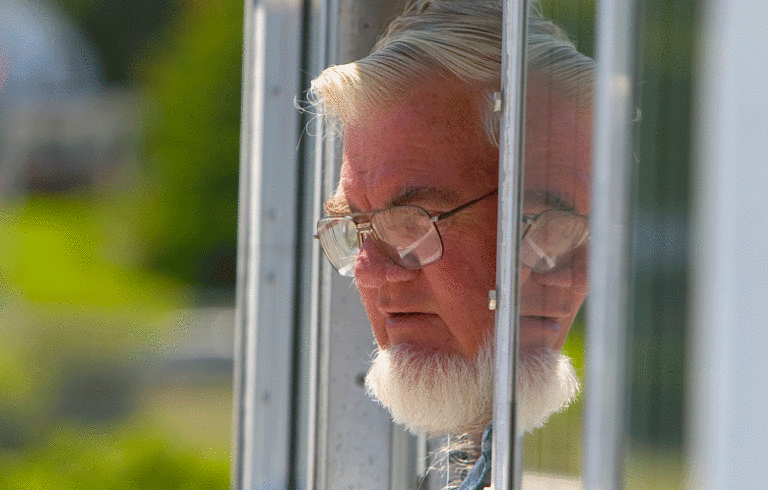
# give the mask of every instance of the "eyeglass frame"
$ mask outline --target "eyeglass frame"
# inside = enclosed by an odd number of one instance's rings
[[[376,241],[381,240],[376,235],[375,231],[372,224],[372,219],[375,214],[392,209],[395,207],[411,207],[419,209],[428,217],[436,232],[440,243],[440,255],[428,263],[422,264],[415,268],[410,268],[404,265],[399,264],[387,254],[383,254],[391,261],[401,267],[412,270],[417,270],[436,262],[442,257],[444,247],[439,229],[436,224],[437,222],[448,218],[476,204],[490,196],[498,193],[498,188],[482,196],[467,202],[451,210],[432,216],[424,208],[414,205],[410,205],[396,206],[374,210],[366,212],[352,213],[336,216],[325,217],[318,220],[318,228],[320,221],[331,218],[347,218],[353,221],[357,233],[358,243],[358,247],[361,248],[364,240],[363,236],[367,234],[373,234]],[[360,223],[354,222],[354,218],[365,217],[370,217],[365,221]],[[321,247],[327,258],[331,261],[321,239]],[[319,239],[319,233],[315,233],[314,238]]]
[[[408,269],[417,270],[437,262],[442,256],[444,246],[437,222],[444,220],[476,204],[490,196],[498,193],[498,187],[490,192],[480,197],[467,202],[453,209],[430,217],[430,213],[420,206],[413,205],[393,206],[397,207],[413,207],[421,210],[427,215],[436,232],[440,242],[440,253],[438,257],[431,261],[414,268],[399,264],[386,253],[383,254],[396,265]],[[353,221],[357,233],[358,247],[362,248],[364,240],[363,236],[372,233],[376,240],[381,240],[377,236],[372,224],[372,217],[377,213],[393,209],[392,207],[365,212],[351,213],[342,215],[323,217],[317,222],[331,218],[347,218]],[[529,226],[522,232],[520,240],[524,240],[528,232],[539,217],[549,212],[556,211],[569,213],[576,217],[588,222],[588,217],[571,211],[555,209],[548,209],[535,215],[521,215],[522,222]],[[572,249],[574,251],[581,247],[589,238],[588,232],[584,239]],[[355,223],[353,219],[366,216],[371,217],[362,223]],[[547,273],[556,271],[566,266],[566,262],[558,268],[542,272]],[[326,257],[330,260],[323,244],[321,239],[321,247]],[[314,233],[313,238],[319,239],[319,233]],[[532,267],[522,264],[530,269],[536,270]]]

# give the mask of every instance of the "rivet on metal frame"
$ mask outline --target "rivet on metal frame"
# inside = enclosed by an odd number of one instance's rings
[[[497,291],[495,290],[489,290],[489,298],[488,309],[492,311],[495,311],[497,307]]]
[[[494,106],[494,112],[499,114],[502,110],[503,106],[503,100],[501,92],[494,92],[493,96]]]

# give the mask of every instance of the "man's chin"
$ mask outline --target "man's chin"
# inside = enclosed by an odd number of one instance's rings
[[[474,359],[468,360],[457,354],[428,351],[405,345],[377,351],[366,379],[367,392],[388,409],[395,421],[404,425],[413,432],[431,435],[449,434],[455,435],[480,431],[491,422],[493,410],[493,347],[488,341]],[[518,380],[518,433],[542,426],[549,416],[567,406],[578,393],[579,383],[568,357],[548,349],[538,349],[521,352]]]

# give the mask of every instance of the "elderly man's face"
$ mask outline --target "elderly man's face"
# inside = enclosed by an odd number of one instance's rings
[[[491,192],[498,184],[498,149],[487,142],[479,127],[476,101],[456,83],[443,83],[428,85],[406,102],[375,119],[359,125],[347,125],[340,185],[353,213],[406,204],[419,205],[432,214],[446,211]],[[380,349],[402,346],[472,358],[492,331],[494,314],[488,310],[488,291],[495,288],[497,200],[491,197],[437,224],[445,247],[439,261],[417,270],[408,270],[393,263],[377,247],[374,240],[364,241],[355,266],[355,280]],[[579,128],[590,128],[572,111],[561,111],[546,91],[536,86],[536,78],[532,78],[529,89],[524,214],[535,215],[553,207],[587,215],[589,205],[588,138]],[[521,275],[521,348],[547,347],[558,351],[586,294],[586,251],[581,252],[571,266],[545,275],[523,268]]]

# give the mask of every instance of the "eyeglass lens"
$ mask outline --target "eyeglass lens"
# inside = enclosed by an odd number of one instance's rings
[[[572,260],[574,253],[585,240],[588,233],[587,221],[582,217],[566,211],[551,210],[540,214],[525,232],[521,245],[521,261],[524,265],[537,272],[552,272],[568,265]]]
[[[333,217],[331,218],[324,218],[318,221],[318,231],[317,235],[320,240],[323,249],[328,259],[341,275],[351,277],[354,275],[354,264],[359,252],[359,245],[356,226],[354,222],[348,217]]]
[[[382,251],[397,264],[409,269],[418,269],[439,259],[442,253],[442,244],[437,229],[426,212],[420,208],[411,206],[402,206],[383,210],[375,214],[372,218],[372,226],[378,239],[377,243]]]

